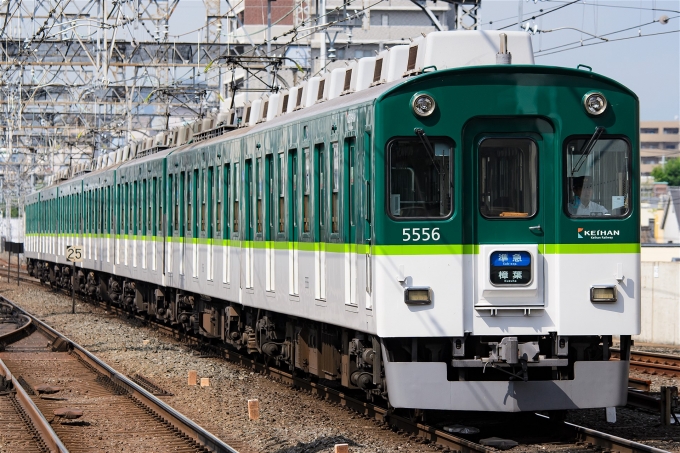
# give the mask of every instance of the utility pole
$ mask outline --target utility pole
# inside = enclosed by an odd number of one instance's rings
[[[326,30],[325,30],[327,22],[326,13],[326,0],[319,0],[318,5],[319,11],[317,11],[317,15],[319,19],[317,25],[320,31],[317,35],[320,41],[320,61],[321,69],[320,71],[323,75],[326,71],[327,59],[326,36]]]

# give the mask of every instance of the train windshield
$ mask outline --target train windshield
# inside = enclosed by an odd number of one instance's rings
[[[507,219],[532,217],[536,214],[538,201],[537,196],[538,183],[537,176],[537,146],[533,140],[526,138],[494,138],[484,140],[479,147],[480,160],[479,164],[480,202],[480,211],[483,216],[489,218],[503,218]]]
[[[418,138],[393,139],[388,145],[388,159],[390,168],[388,181],[389,189],[389,214],[395,218],[444,218],[449,216],[452,211],[451,161],[453,152],[453,147],[450,141],[434,138],[422,140]]]
[[[569,140],[566,145],[566,209],[569,217],[596,217],[609,218],[626,216],[629,210],[630,176],[629,164],[630,148],[628,142],[622,139],[599,139],[592,145],[588,147],[588,137]]]

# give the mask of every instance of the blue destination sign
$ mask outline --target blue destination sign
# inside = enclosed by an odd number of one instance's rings
[[[499,252],[493,252],[491,256],[491,267],[526,267],[531,265],[531,254],[525,251],[501,251]]]

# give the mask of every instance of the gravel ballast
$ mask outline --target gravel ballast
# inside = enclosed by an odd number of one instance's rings
[[[78,301],[76,305],[77,316],[72,315],[70,297],[27,283],[22,283],[20,287],[0,281],[1,293],[104,360],[120,372],[129,376],[141,374],[175,396],[162,399],[243,453],[255,452],[272,453],[331,453],[336,443],[349,443],[351,452],[433,452],[436,448],[395,433],[357,414],[319,400],[308,393],[296,390],[220,358],[203,357],[187,346],[133,319],[123,319],[98,307]],[[658,416],[626,408],[618,408],[616,424],[607,424],[603,410],[569,411],[568,421],[671,451],[680,451],[680,427],[659,427]],[[248,420],[247,400],[256,398],[260,400],[260,418],[257,422]],[[210,387],[187,386],[188,370],[196,370],[199,378],[210,378]],[[514,451],[557,451],[557,445],[541,444],[516,446]]]

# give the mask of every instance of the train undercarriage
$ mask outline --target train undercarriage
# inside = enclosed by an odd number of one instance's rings
[[[343,387],[364,392],[368,400],[387,398],[386,362],[446,362],[446,380],[450,382],[475,382],[504,381],[511,382],[562,381],[575,379],[576,362],[609,361],[612,336],[589,336],[567,337],[552,334],[548,335],[491,337],[469,336],[454,338],[379,338],[368,333],[212,298],[207,296],[78,268],[75,277],[75,290],[79,295],[112,304],[202,337],[208,342],[224,343],[241,353],[256,356],[271,365],[316,379],[335,382]],[[28,265],[29,274],[54,288],[71,289],[72,266],[29,260]],[[621,357],[627,357],[630,346],[630,337],[621,337]]]

